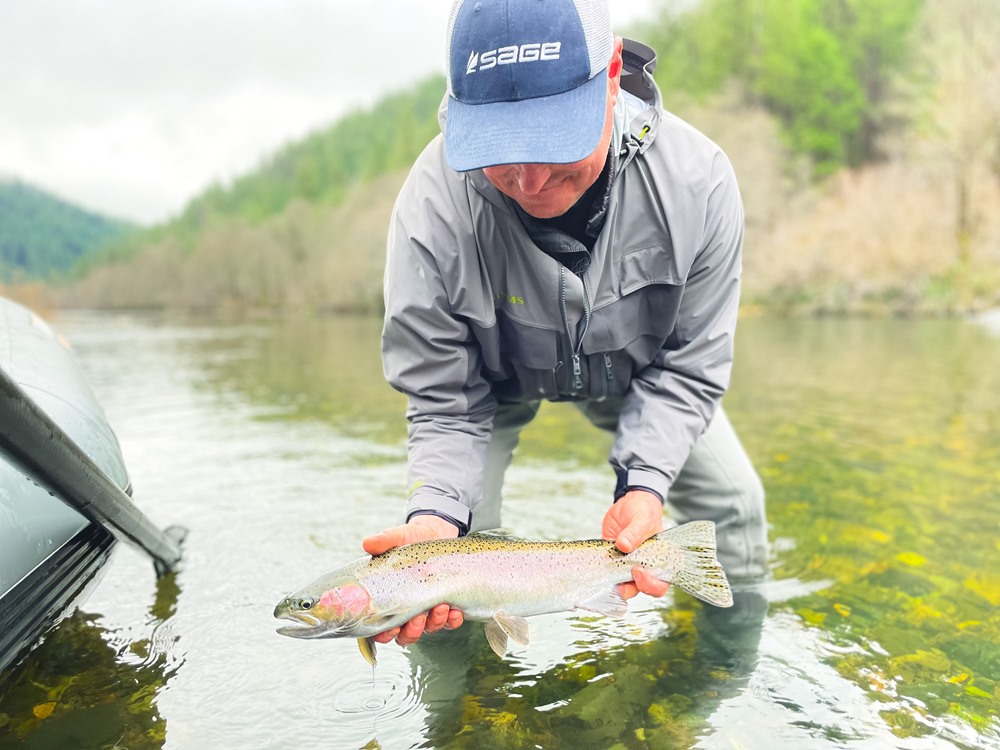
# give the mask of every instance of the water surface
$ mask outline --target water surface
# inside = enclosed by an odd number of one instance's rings
[[[0,677],[0,748],[24,748],[431,748],[1000,748],[1000,338],[981,327],[956,321],[743,321],[728,411],[766,483],[771,524],[772,570],[768,582],[737,592],[737,607],[720,611],[680,593],[635,601],[624,622],[578,614],[532,617],[532,645],[497,660],[476,624],[417,648],[382,647],[375,675],[350,641],[301,642],[274,634],[273,606],[287,591],[360,554],[360,537],[399,521],[405,502],[404,401],[382,382],[378,353],[379,320],[360,318],[224,325],[76,314],[59,320],[122,444],[138,503],[155,522],[189,527],[183,571],[158,582],[141,554],[121,546],[85,600],[19,667]],[[508,481],[504,525],[530,539],[596,537],[614,481],[605,459],[610,442],[570,408],[551,406],[528,429]]]

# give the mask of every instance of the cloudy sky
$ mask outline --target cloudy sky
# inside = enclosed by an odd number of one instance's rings
[[[226,181],[253,168],[264,155],[358,107],[443,68],[444,33],[450,2],[445,0],[125,0],[0,0],[0,178],[19,178],[88,208],[141,223],[155,223],[176,214],[189,199],[215,180]],[[614,22],[619,29],[650,12],[648,3],[610,0]]]

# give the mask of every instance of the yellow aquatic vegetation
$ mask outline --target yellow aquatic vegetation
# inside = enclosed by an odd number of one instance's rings
[[[965,581],[965,587],[986,599],[993,606],[1000,606],[1000,575],[980,571],[975,573]]]
[[[670,720],[670,716],[661,704],[653,703],[648,710],[648,714],[653,721],[659,725],[667,724]]]
[[[37,719],[46,719],[53,713],[56,706],[56,702],[49,702],[35,705],[32,712]]]
[[[964,691],[971,696],[983,698],[990,700],[994,697],[992,694],[973,685],[967,685]]]
[[[897,666],[901,666],[905,664],[915,664],[928,669],[941,673],[945,673],[950,671],[951,663],[949,659],[943,654],[937,651],[929,651],[921,650],[914,653],[900,656],[892,660]]]
[[[919,567],[924,565],[928,562],[926,558],[918,553],[914,552],[904,552],[897,555],[896,559],[900,562],[910,567]]]
[[[821,625],[825,620],[827,616],[825,613],[806,608],[795,610],[799,616],[808,623],[812,625]]]

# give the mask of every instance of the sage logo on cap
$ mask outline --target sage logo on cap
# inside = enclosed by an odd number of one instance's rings
[[[558,60],[561,46],[561,42],[527,43],[519,47],[515,45],[487,51],[481,55],[477,52],[473,51],[470,55],[466,71],[467,76],[481,70],[488,70],[497,65],[554,60]]]

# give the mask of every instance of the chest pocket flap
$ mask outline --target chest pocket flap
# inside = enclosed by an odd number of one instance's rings
[[[619,285],[619,295],[624,296],[649,285],[660,284],[679,285],[683,283],[683,278],[677,266],[676,257],[671,247],[667,246],[653,246],[632,251],[620,258],[618,267]]]

